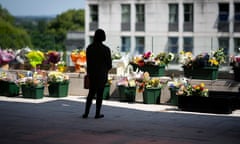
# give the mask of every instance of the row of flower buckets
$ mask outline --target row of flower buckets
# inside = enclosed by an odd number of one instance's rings
[[[22,85],[20,86],[13,82],[11,82],[0,80],[0,87],[1,87],[0,91],[0,95],[3,96],[13,97],[17,96],[22,95],[23,98],[25,98],[40,99],[44,97],[44,90],[45,86],[34,86]],[[68,94],[69,85],[69,81],[65,81],[67,82],[55,83],[50,83],[48,86],[49,97],[66,97]]]
[[[122,102],[134,103],[136,98],[137,88],[135,87],[131,87],[119,86],[117,87],[119,98],[119,100]],[[160,104],[161,92],[161,88],[151,88],[144,90],[143,95],[143,103],[146,104]],[[105,100],[109,99],[110,85],[106,85],[104,90],[103,99],[105,99]]]

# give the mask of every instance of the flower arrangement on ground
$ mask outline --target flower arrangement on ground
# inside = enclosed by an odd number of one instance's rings
[[[137,56],[134,57],[131,63],[136,64],[139,66],[150,65],[162,66],[162,65],[166,66],[167,65],[174,60],[174,54],[172,53],[168,53],[162,52],[158,54],[155,57],[154,53],[153,53],[149,51],[150,52],[145,52],[144,54]]]
[[[3,68],[6,70],[8,70],[8,69],[8,65],[6,64],[8,64],[15,59],[15,55],[13,51],[9,49],[5,50],[1,50],[0,48],[0,67],[5,66],[7,66],[7,67]]]
[[[218,67],[222,64],[225,63],[226,55],[224,53],[224,49],[222,48],[220,48],[215,51],[212,52],[212,54],[204,53],[198,54],[194,59],[191,52],[187,52],[181,51],[180,54],[179,62],[184,65],[182,66],[186,68],[204,67]]]
[[[86,71],[84,67],[86,64],[86,52],[87,51],[83,50],[76,49],[72,51],[71,55],[71,59],[72,61],[75,65],[75,71],[78,72],[84,72]]]
[[[111,56],[112,60],[118,60],[122,58],[122,56],[119,50],[115,51],[112,51],[111,53],[112,55]]]
[[[61,72],[65,72],[67,68],[66,69],[67,66],[65,61],[62,60],[60,61],[56,64],[57,66],[57,70]]]
[[[33,76],[31,77],[23,77],[18,79],[17,81],[18,85],[22,86],[23,85],[29,87],[35,87],[35,88],[39,87],[43,87],[44,86],[46,82],[44,78],[44,75],[42,73],[34,72]]]
[[[232,66],[232,69],[234,73],[234,78],[236,81],[240,81],[240,56],[238,55],[234,56],[231,56],[230,59],[230,66]]]
[[[159,89],[163,87],[164,82],[161,81],[160,78],[154,77],[150,77],[149,73],[148,72],[144,72],[142,78],[138,79],[137,78],[138,92],[142,92],[146,89],[152,88],[157,89]]]
[[[30,64],[33,68],[36,68],[38,64],[39,65],[43,63],[41,62],[43,62],[45,58],[44,53],[38,50],[33,50],[29,52],[26,54],[26,58],[27,57]]]
[[[56,70],[56,64],[60,61],[61,57],[60,53],[56,51],[50,50],[52,51],[48,51],[46,54],[46,62],[51,65],[50,70]]]
[[[52,83],[60,83],[69,82],[69,76],[67,74],[57,71],[50,71],[48,74],[47,81],[49,84]]]
[[[240,55],[234,55],[230,57],[230,67],[231,65],[233,69],[237,69],[240,68]]]
[[[180,78],[173,78],[172,80],[168,81],[167,80],[167,85],[169,89],[179,89],[183,84],[185,86],[189,84],[189,82],[187,78],[183,77],[178,77]]]
[[[180,86],[176,94],[176,95],[181,96],[202,96],[207,97],[208,95],[208,90],[209,89],[205,88],[205,84],[203,83],[199,83],[201,84],[191,85],[192,84],[182,85]]]
[[[128,78],[130,77],[123,77],[119,79],[117,83],[117,86],[131,87],[136,87],[136,80],[134,79]]]

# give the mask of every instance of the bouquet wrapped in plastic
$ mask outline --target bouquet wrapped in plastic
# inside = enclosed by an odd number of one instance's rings
[[[37,65],[42,64],[43,61],[45,57],[44,58],[44,53],[38,50],[34,50],[30,51],[29,53],[27,53],[26,57],[28,58],[30,65],[34,68],[36,68]]]

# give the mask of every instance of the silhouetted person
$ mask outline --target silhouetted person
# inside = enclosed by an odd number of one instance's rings
[[[111,52],[109,48],[101,42],[105,41],[106,37],[105,32],[101,29],[99,29],[95,31],[95,33],[93,43],[88,46],[86,51],[87,63],[87,74],[89,75],[90,85],[86,103],[85,112],[82,116],[83,118],[87,118],[89,113],[93,98],[96,94],[96,109],[95,118],[101,118],[105,116],[99,112],[101,112],[102,101],[103,99],[103,93],[105,85],[108,79],[108,73],[112,66]]]

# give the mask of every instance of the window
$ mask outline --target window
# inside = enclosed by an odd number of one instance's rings
[[[144,31],[144,30],[145,24],[144,26],[145,20],[145,9],[144,4],[136,4],[136,31]]]
[[[235,17],[235,21],[240,21],[240,3],[235,3],[234,6]]]
[[[240,32],[240,3],[235,3],[234,6],[234,32]]]
[[[178,23],[178,5],[176,4],[169,4],[169,23]]]
[[[121,46],[121,52],[130,52],[130,50],[131,42],[130,37],[126,36],[127,37],[122,37],[121,40],[122,45]]]
[[[130,5],[128,4],[124,4],[121,6],[122,14],[122,30],[125,31],[130,30],[130,25],[131,21],[130,23],[131,12]]]
[[[184,4],[184,22],[193,22],[193,4]]]
[[[169,31],[178,31],[178,4],[169,4]]]
[[[90,5],[90,30],[96,30],[98,27],[98,5]]]
[[[178,53],[178,37],[169,37],[168,40],[168,51],[176,54]]]
[[[224,52],[227,56],[228,55],[229,47],[229,38],[227,37],[222,37],[218,38],[219,49],[220,48],[224,48]]]
[[[235,53],[239,54],[240,52],[240,38],[234,38],[234,49]]]
[[[140,54],[144,53],[144,48],[145,42],[144,41],[144,37],[136,37],[136,45],[135,52],[136,54]]]
[[[218,24],[218,31],[221,32],[229,32],[229,24],[228,20],[229,16],[229,4],[227,3],[220,3],[219,5],[219,9]]]
[[[188,31],[192,32],[193,30],[193,4],[184,4],[184,31]]]
[[[89,43],[92,43],[94,39],[94,36],[90,36],[89,39]]]
[[[219,20],[220,22],[224,22],[228,21],[229,11],[229,4],[225,3],[221,3],[220,5],[219,3]]]
[[[183,42],[184,46],[183,44],[183,50],[186,52],[193,52],[193,38],[191,37],[185,37],[183,38]]]

